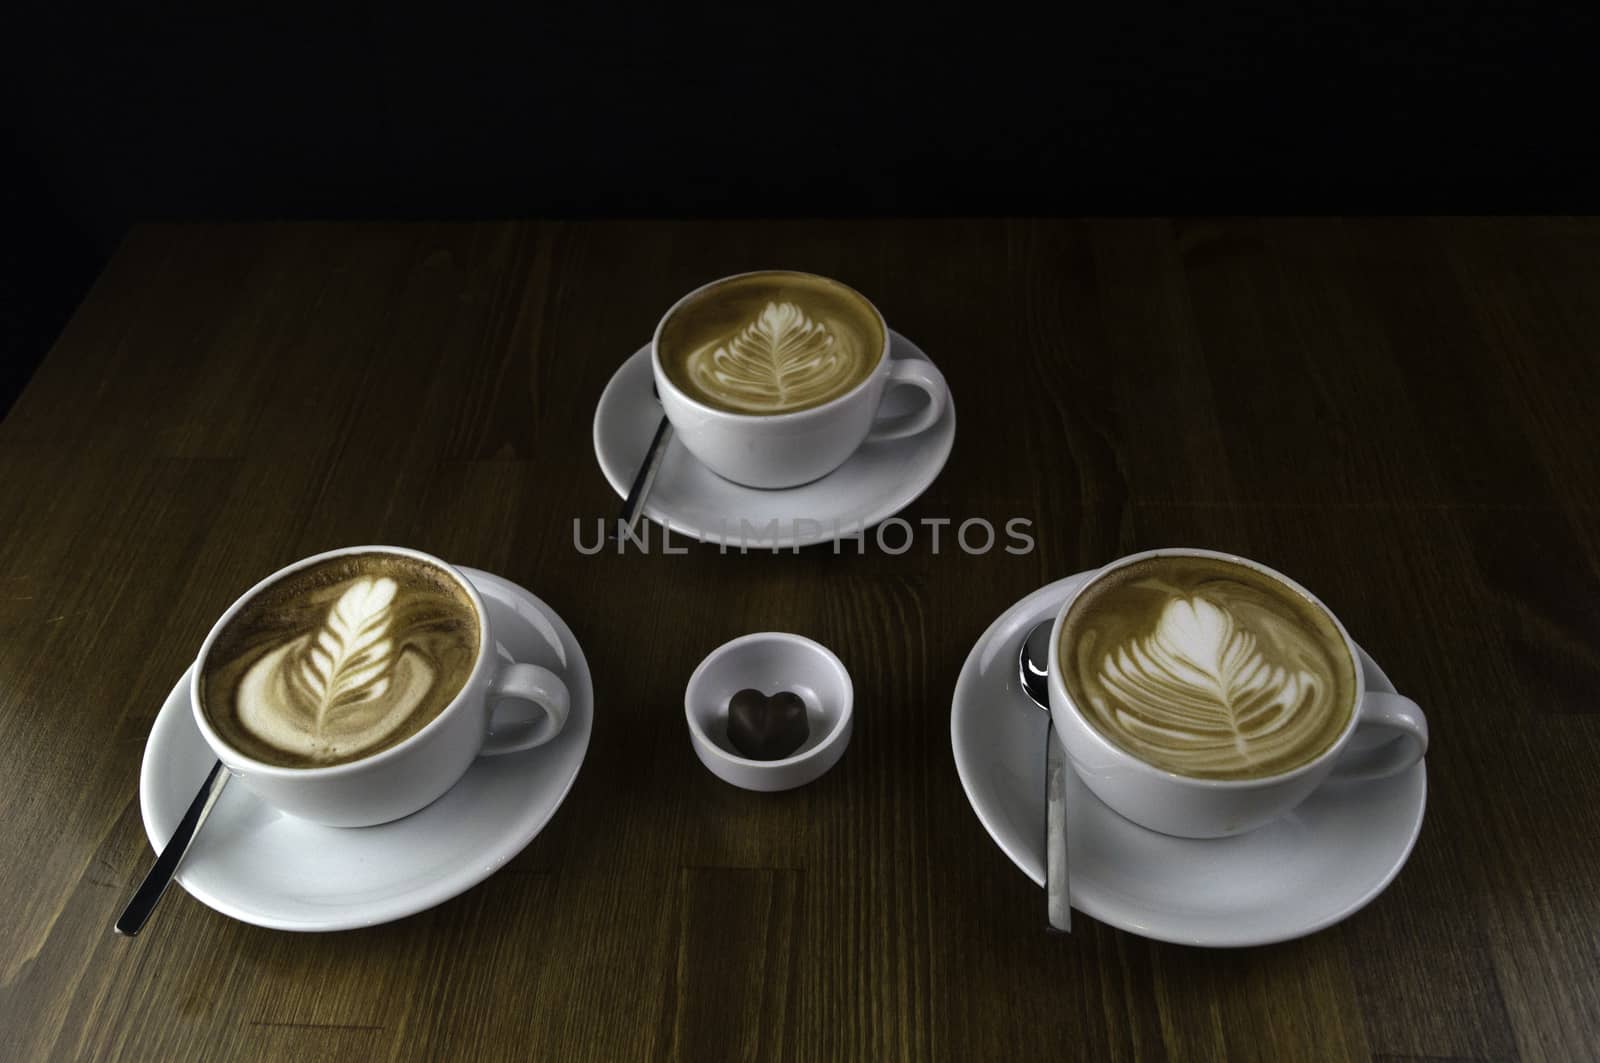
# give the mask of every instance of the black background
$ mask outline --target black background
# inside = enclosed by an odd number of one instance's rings
[[[1333,213],[1580,212],[1595,198],[1590,28],[1541,20],[1512,5],[1403,10],[1392,4],[1260,4],[1246,6],[877,8],[748,4],[723,10],[540,4],[482,15],[444,6],[419,15],[375,5],[178,16],[143,8],[41,7],[11,19],[7,121],[14,127],[4,310],[8,336],[0,408],[9,403],[131,221],[144,219],[320,217],[405,218],[670,215]]]

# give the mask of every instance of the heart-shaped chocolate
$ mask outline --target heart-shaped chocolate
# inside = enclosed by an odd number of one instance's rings
[[[740,755],[754,760],[776,760],[791,756],[803,745],[810,733],[805,703],[796,693],[781,691],[769,697],[752,687],[735,692],[729,703],[728,730],[729,741]]]

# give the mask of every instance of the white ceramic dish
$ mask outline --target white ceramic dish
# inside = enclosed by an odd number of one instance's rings
[[[712,651],[693,672],[685,690],[685,711],[692,744],[701,762],[722,780],[745,789],[768,792],[791,789],[812,782],[834,766],[847,748],[853,729],[853,685],[845,666],[834,653],[811,639],[789,633],[761,632],[736,638]],[[809,734],[807,741],[790,757],[766,762],[739,756],[727,738],[728,704],[734,692],[752,687],[769,696],[785,689],[799,695],[806,705]]]
[[[1231,838],[1203,840],[1175,838],[1143,829],[1106,808],[1073,774],[1068,801],[1072,907],[1100,921],[1148,938],[1193,945],[1227,947],[1269,944],[1307,935],[1345,919],[1379,895],[1404,866],[1420,831],[1426,802],[1425,760],[1400,775],[1378,781],[1327,784],[1289,814],[1257,830]],[[1051,618],[1087,572],[1042,587],[1004,612],[979,639],[964,664],[952,700],[952,747],[962,786],[982,825],[1009,859],[1035,882],[1043,886],[1044,796],[1044,748],[1048,717],[1021,692],[1017,661],[1019,645],[1034,624]],[[1360,654],[1369,689],[1393,692],[1394,686],[1365,651]]]
[[[562,676],[572,696],[567,726],[549,744],[522,752],[477,759],[459,782],[437,801],[408,817],[378,826],[352,829],[322,826],[278,812],[239,785],[226,788],[177,874],[178,882],[194,897],[220,913],[260,926],[299,931],[333,931],[377,924],[408,916],[448,900],[482,881],[523,849],[554,815],[574,782],[586,752],[593,721],[592,685],[584,655],[570,629],[552,609],[526,590],[490,573],[460,566],[492,615],[502,657],[539,664]],[[147,834],[156,850],[165,845],[214,760],[192,718],[187,671],[160,710],[146,745],[140,780],[141,809]]]
[[[835,525],[848,535],[873,526],[905,508],[934,482],[949,456],[955,434],[955,403],[952,395],[939,422],[916,436],[864,444],[840,467],[821,479],[789,489],[768,490],[746,487],[720,477],[696,460],[676,438],[670,439],[642,515],[682,537],[737,547],[741,541],[754,548],[789,548],[833,541]],[[619,498],[625,498],[663,412],[652,392],[651,349],[646,345],[623,363],[602,393],[594,418],[594,447],[601,470]],[[910,413],[923,398],[904,387],[890,392],[881,407],[886,417]],[[918,347],[890,330],[892,357],[928,359]]]
[[[894,358],[890,333],[877,308],[864,295],[833,279],[787,270],[759,270],[713,280],[687,294],[665,312],[652,338],[653,378],[663,408],[674,427],[676,438],[707,467],[733,482],[764,489],[787,489],[813,481],[837,469],[869,438],[886,441],[925,432],[938,421],[948,400],[948,387],[938,369],[926,358]],[[661,344],[673,321],[685,307],[703,306],[706,293],[749,281],[764,284],[819,283],[832,293],[822,304],[841,299],[871,314],[879,347],[869,353],[873,365],[866,378],[823,403],[802,409],[754,414],[719,408],[682,389],[664,367]],[[743,322],[745,340],[754,335],[757,347],[774,344],[769,353],[818,334],[829,335],[821,320],[812,322],[800,305],[766,303],[766,310]],[[887,391],[913,387],[927,398],[913,415],[885,417],[881,402]]]

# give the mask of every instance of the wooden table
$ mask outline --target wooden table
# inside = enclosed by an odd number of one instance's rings
[[[1600,1051],[1600,476],[1600,223],[1552,219],[1459,221],[996,221],[167,225],[134,229],[0,429],[0,1058],[1008,1059],[1578,1059]],[[1164,946],[1081,918],[1069,940],[1044,934],[1042,895],[991,843],[964,799],[949,749],[950,693],[967,650],[993,618],[1037,585],[1140,548],[1171,543],[1235,549],[1286,570],[1322,594],[1432,719],[1428,816],[1411,861],[1384,895],[1340,926],[1293,943],[1234,952]],[[156,712],[216,615],[254,579],[299,556],[357,542],[407,543],[531,586],[574,627],[594,670],[597,706],[589,757],[565,806],[520,857],[462,897],[395,924],[321,937],[263,930],[222,917],[176,890],[138,940],[114,938],[109,926],[151,858],[136,799],[141,752]],[[957,444],[943,475],[904,516],[1033,520],[1039,546],[1031,555],[932,553],[926,535],[905,555],[846,555],[578,554],[572,520],[615,511],[590,445],[600,389],[676,295],[707,278],[772,263],[815,270],[854,282],[944,367],[961,411]],[[727,787],[692,756],[680,705],[684,681],[706,651],[736,634],[771,627],[809,633],[837,650],[855,674],[855,741],[835,771],[800,791],[762,797]]]

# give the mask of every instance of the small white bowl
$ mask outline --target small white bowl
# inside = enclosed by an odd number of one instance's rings
[[[693,747],[703,764],[723,781],[748,790],[768,792],[791,789],[813,781],[831,768],[841,757],[851,738],[853,718],[853,685],[847,670],[835,654],[812,639],[783,632],[762,632],[742,636],[715,649],[701,662],[688,681],[684,702]],[[727,736],[729,701],[737,691],[752,687],[770,696],[784,689],[799,695],[806,705],[810,736],[796,753],[784,759],[765,761],[746,758],[736,753]]]

